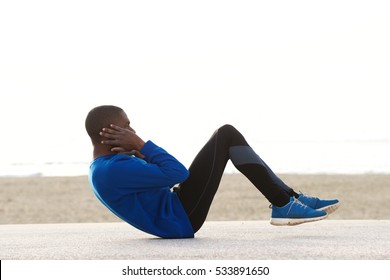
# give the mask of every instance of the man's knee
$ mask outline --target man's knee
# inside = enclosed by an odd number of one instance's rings
[[[229,124],[226,124],[222,126],[217,130],[221,133],[228,133],[226,134],[236,133],[237,131],[237,130],[234,126]]]
[[[232,125],[228,124],[226,124],[222,126],[216,131],[221,138],[226,140],[229,146],[236,145],[248,145],[245,139],[241,133]]]

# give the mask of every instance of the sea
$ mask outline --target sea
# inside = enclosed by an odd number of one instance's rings
[[[390,173],[390,140],[361,140],[359,141],[329,141],[325,142],[317,141],[273,142],[258,142],[251,146],[259,155],[271,168],[276,173],[311,174],[353,174],[376,173]],[[22,162],[0,163],[0,177],[49,176],[80,176],[87,175],[89,170],[90,160],[86,159],[87,160],[47,162],[43,161],[38,162]],[[188,154],[180,158],[184,165],[188,167],[192,160]],[[225,171],[227,173],[236,173],[238,172],[233,165],[229,162]]]

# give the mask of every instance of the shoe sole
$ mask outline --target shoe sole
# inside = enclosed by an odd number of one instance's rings
[[[340,204],[340,202],[339,202],[335,204],[333,204],[316,210],[322,210],[326,212],[328,214],[330,214],[334,212],[339,208]]]
[[[302,223],[313,222],[317,221],[322,220],[328,217],[328,214],[326,214],[326,215],[318,217],[310,218],[298,218],[294,219],[276,218],[271,218],[270,223],[271,225],[278,226],[292,226],[302,224]]]

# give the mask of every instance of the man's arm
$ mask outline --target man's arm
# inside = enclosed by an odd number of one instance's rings
[[[115,174],[115,179],[126,181],[128,186],[133,185],[148,187],[154,187],[172,185],[184,181],[189,175],[188,171],[178,160],[163,149],[150,141],[145,142],[130,129],[124,128],[114,125],[110,125],[110,128],[104,128],[101,135],[108,139],[102,141],[102,144],[113,146],[112,151],[124,154],[132,154],[145,160],[128,160],[119,163],[111,170],[111,174]]]

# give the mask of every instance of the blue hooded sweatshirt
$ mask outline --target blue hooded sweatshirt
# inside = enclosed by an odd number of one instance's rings
[[[176,193],[170,190],[174,185],[187,179],[189,172],[180,162],[167,152],[150,141],[147,141],[140,152],[144,155],[144,159],[122,154],[113,154],[96,158],[91,164],[90,169],[89,180],[95,195],[105,206],[121,219],[142,231],[163,238],[194,238],[193,229],[186,213]]]

